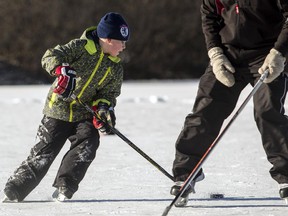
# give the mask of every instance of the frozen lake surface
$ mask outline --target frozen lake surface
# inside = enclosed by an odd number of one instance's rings
[[[76,194],[71,201],[64,203],[53,202],[51,195],[54,190],[52,184],[63,155],[69,147],[68,141],[45,177],[35,190],[21,203],[0,203],[0,216],[83,216],[87,215],[104,216],[110,215],[117,216],[160,216],[173,199],[169,192],[173,182],[116,135],[110,136],[101,136],[101,143],[96,158],[90,167]],[[169,216],[243,216],[282,216],[287,215],[288,206],[279,197],[277,184],[270,176],[268,172],[271,166],[267,161],[261,142],[259,134],[253,119],[253,105],[251,100],[226,133],[203,167],[206,175],[206,179],[196,185],[196,194],[190,196],[190,200],[186,208],[172,208]],[[197,90],[198,80],[179,81],[124,82],[116,110],[117,123],[116,128],[166,170],[170,173],[175,152],[174,145],[183,124],[185,116],[191,111]],[[42,116],[42,110],[49,86],[0,86],[0,110],[1,114],[0,153],[0,187],[2,196],[5,183],[14,170],[27,156],[35,141],[36,132]],[[210,193],[223,193],[226,197],[220,200],[210,199]],[[243,92],[239,101],[242,102],[253,88],[247,87]]]

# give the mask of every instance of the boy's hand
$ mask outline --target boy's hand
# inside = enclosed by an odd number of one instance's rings
[[[103,132],[110,133],[110,128],[107,126],[106,125],[107,123],[110,127],[114,127],[116,122],[116,119],[113,107],[109,107],[108,104],[104,103],[99,103],[98,106],[93,106],[92,108],[98,115],[100,119],[99,119],[94,116],[93,119],[93,124],[96,129],[100,130],[100,132],[105,133]]]
[[[267,55],[263,64],[259,70],[257,71],[261,74],[262,74],[267,70],[265,69],[269,69],[269,75],[264,81],[264,83],[269,83],[271,82],[281,74],[281,72],[283,72],[286,60],[286,59],[280,52],[273,48],[269,51],[271,52]]]
[[[58,66],[55,71],[55,75],[58,77],[58,81],[56,86],[53,92],[54,92],[61,95],[65,98],[70,97],[74,90],[76,85],[76,74],[75,70],[68,65],[64,65],[66,66]]]

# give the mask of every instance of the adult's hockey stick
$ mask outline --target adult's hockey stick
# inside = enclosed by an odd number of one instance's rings
[[[73,93],[70,97],[75,100],[80,104],[85,107],[87,111],[89,111],[92,115],[101,120],[104,122],[107,127],[109,127],[110,130],[119,137],[130,146],[135,150],[148,161],[153,165],[166,176],[173,181],[174,181],[174,177],[171,175],[163,168],[145,153],[139,148],[131,141],[118,130],[114,127],[111,126],[106,122],[102,120],[100,116],[98,116],[96,112],[94,112],[92,108],[90,108],[87,104],[82,101],[74,94]]]
[[[222,131],[216,138],[210,146],[197,164],[192,171],[184,183],[179,192],[175,197],[169,206],[166,207],[162,215],[163,216],[167,216],[169,212],[173,206],[187,189],[192,181],[200,170],[203,164],[206,160],[216,145],[221,139],[225,133],[247,104],[262,84],[265,79],[268,75],[269,71],[267,69],[261,76],[260,78],[255,85],[252,90],[247,97],[227,124]]]

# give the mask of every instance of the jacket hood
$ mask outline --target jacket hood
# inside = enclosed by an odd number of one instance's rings
[[[97,47],[94,40],[93,40],[92,36],[92,32],[97,29],[97,26],[94,26],[87,28],[83,33],[80,38],[81,39],[86,40],[87,42],[85,46],[85,48],[90,55],[92,55],[96,53],[97,51]],[[108,58],[112,61],[116,63],[120,62],[121,59],[118,57],[110,56],[109,54]],[[99,50],[100,46],[100,44],[98,48]]]

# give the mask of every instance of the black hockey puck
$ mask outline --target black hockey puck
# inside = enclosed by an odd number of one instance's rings
[[[212,193],[214,194],[210,194],[210,198],[213,199],[223,199],[224,198],[224,194],[218,193]]]

